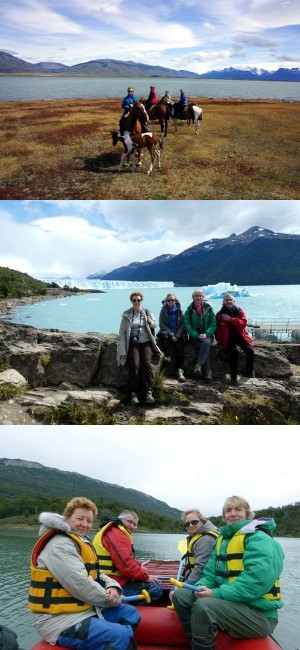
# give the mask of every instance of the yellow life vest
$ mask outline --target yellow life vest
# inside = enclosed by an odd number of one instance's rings
[[[222,535],[218,537],[216,544],[216,554],[217,566],[216,575],[228,578],[229,583],[235,580],[244,569],[243,557],[245,550],[245,539],[246,535],[237,531],[228,543],[226,554],[220,553],[221,544],[223,539]],[[280,585],[280,581],[278,578],[268,593],[265,594],[261,597],[271,600],[281,600]],[[226,562],[227,568],[225,571],[218,568],[218,561],[222,561]]]
[[[74,540],[79,549],[81,558],[85,566],[88,576],[96,580],[98,573],[98,564],[95,550],[91,544],[85,541],[75,533],[69,532],[58,533],[57,530],[51,529],[40,537],[32,552],[31,559],[31,580],[29,592],[28,607],[33,612],[55,615],[57,614],[82,612],[91,608],[91,605],[78,600],[61,585],[53,574],[47,569],[37,567],[37,560],[39,555],[45,546],[52,537],[57,534],[62,534],[67,536]]]
[[[188,543],[186,554],[185,553],[184,558],[186,558],[186,562],[185,567],[186,568],[191,572],[193,569],[195,565],[195,557],[193,553],[193,547],[194,545],[197,540],[205,535],[209,535],[216,538],[218,537],[219,533],[215,531],[209,530],[206,531],[202,533],[197,533],[193,536],[191,538]]]
[[[103,544],[103,536],[106,531],[113,526],[117,526],[129,539],[132,545],[132,552],[133,550],[133,539],[131,535],[123,525],[110,521],[102,527],[93,540],[93,544],[96,550],[101,573],[110,575],[119,576],[123,574],[119,571],[113,562],[111,557],[110,552]]]

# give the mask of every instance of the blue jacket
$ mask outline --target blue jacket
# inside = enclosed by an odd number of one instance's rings
[[[180,97],[179,104],[183,106],[187,106],[188,104],[187,96],[185,92],[181,93]]]
[[[134,103],[134,102],[138,101],[138,97],[134,95],[128,95],[123,99],[122,106],[121,104],[122,109],[126,111],[126,112],[129,111]]]

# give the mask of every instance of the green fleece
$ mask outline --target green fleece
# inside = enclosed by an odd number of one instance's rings
[[[196,584],[201,584],[212,590],[213,597],[229,601],[243,603],[262,612],[269,618],[277,618],[277,610],[283,606],[282,600],[273,601],[263,597],[271,588],[282,572],[284,555],[282,548],[278,542],[257,527],[254,531],[246,534],[245,541],[245,550],[243,558],[244,569],[236,579],[230,582],[226,577],[216,575],[216,549],[212,554],[204,569],[203,576]],[[223,537],[219,554],[226,554],[229,541],[237,531],[250,522],[248,519],[234,524],[224,526],[219,532]],[[267,523],[263,523],[263,528],[268,529],[271,534],[277,525],[272,518]],[[219,561],[219,570],[227,570],[226,562]]]
[[[207,337],[213,337],[216,330],[216,317],[210,304],[205,302],[203,304],[203,317],[198,316],[194,308],[194,303],[191,303],[185,312],[184,317],[184,326],[186,331],[191,339],[199,339],[199,333],[205,333]]]

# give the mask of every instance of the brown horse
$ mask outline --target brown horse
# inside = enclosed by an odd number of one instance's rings
[[[136,101],[132,106],[131,110],[125,120],[124,125],[124,131],[129,131],[127,132],[131,133],[142,134],[142,129],[141,122],[138,120],[141,118],[146,121],[148,119],[148,115],[146,110],[144,106],[140,101]]]
[[[160,151],[163,147],[161,138],[155,134],[150,133],[138,134],[129,134],[129,132],[125,132],[123,137],[116,131],[111,131],[112,138],[112,142],[115,147],[120,140],[124,147],[124,151],[121,157],[120,163],[118,171],[122,171],[125,160],[128,154],[132,163],[132,172],[136,171],[135,153],[140,153],[142,149],[147,148],[151,157],[151,163],[147,172],[149,175],[152,171],[156,155],[158,159],[158,167],[160,168],[161,165],[160,160]]]
[[[192,120],[195,126],[195,134],[198,134],[199,128],[198,122],[203,119],[203,112],[201,108],[197,106],[190,103],[184,109],[177,117],[172,116],[175,131],[178,131],[177,122],[178,119],[183,120],[187,120],[188,126]]]
[[[154,105],[148,110],[149,120],[150,121],[158,120],[161,130],[161,134],[164,133],[164,137],[166,137],[168,128],[168,121],[170,117],[170,110],[166,102],[165,103],[165,98],[161,98],[159,102]]]

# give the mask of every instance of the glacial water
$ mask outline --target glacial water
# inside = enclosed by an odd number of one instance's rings
[[[106,288],[104,293],[89,293],[79,296],[65,297],[23,306],[18,308],[8,317],[12,322],[26,324],[40,328],[55,328],[61,330],[76,332],[87,332],[118,333],[121,315],[124,310],[130,307],[129,296],[133,288],[139,287],[144,296],[144,306],[150,309],[158,320],[162,302],[169,291],[175,291],[184,311],[190,303],[194,287],[178,287],[172,288],[169,283],[163,283],[159,286],[155,283],[123,283],[118,282],[114,287]],[[236,303],[242,307],[247,314],[248,322],[253,324],[274,323],[298,324],[300,329],[300,285],[279,285],[267,286],[260,286],[245,286],[235,287]],[[231,286],[226,282],[203,287],[206,297],[210,302],[215,312],[221,308],[222,302],[222,293]],[[104,289],[102,281],[93,281],[94,288]],[[71,280],[64,279],[63,284],[72,284]],[[89,285],[83,280],[84,289]]]
[[[149,85],[154,80],[150,78],[144,78],[116,77],[112,78],[86,77],[30,76],[3,75],[1,79],[0,92],[0,101],[24,101],[61,99],[108,98],[120,98],[125,96],[128,85],[134,84],[135,91],[138,96],[149,96]],[[172,78],[155,78],[154,82],[159,96],[163,96],[167,88],[173,98],[179,97],[181,86],[185,89],[187,95],[191,97],[216,98],[262,99],[269,99],[291,101],[300,101],[300,82],[263,81],[255,80],[228,80]]]

